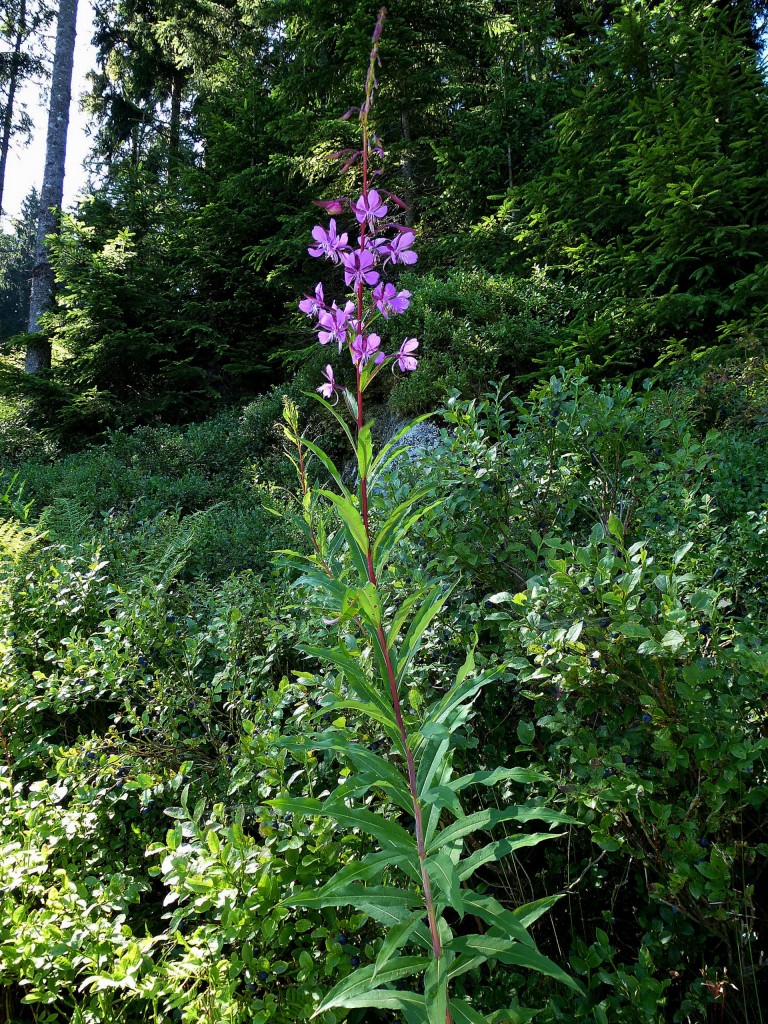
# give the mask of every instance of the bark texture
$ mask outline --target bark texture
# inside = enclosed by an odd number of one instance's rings
[[[50,367],[51,358],[50,343],[38,336],[40,316],[52,302],[54,291],[54,274],[49,259],[45,237],[58,229],[59,212],[62,202],[71,94],[78,0],[60,0],[58,13],[56,39],[52,76],[46,147],[46,159],[41,195],[41,212],[37,230],[28,329],[31,335],[26,352],[25,369],[27,373],[34,373]]]

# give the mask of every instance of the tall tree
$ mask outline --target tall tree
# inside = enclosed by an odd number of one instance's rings
[[[37,231],[28,328],[30,333],[25,360],[25,371],[33,374],[51,366],[51,343],[39,334],[41,315],[52,300],[54,292],[54,273],[49,259],[46,237],[56,231],[60,208],[62,204],[76,31],[77,0],[60,0],[59,5],[49,107],[45,167],[41,195],[41,212]]]
[[[34,188],[24,200],[19,217],[12,220],[12,231],[0,233],[0,344],[23,331],[27,323],[36,228],[39,216],[40,203],[38,194]]]
[[[26,111],[17,109],[18,93],[24,81],[41,73],[45,62],[39,53],[30,52],[29,42],[51,19],[52,13],[45,3],[37,0],[6,0],[0,8],[0,39],[8,40],[8,49],[0,55],[0,91],[3,95],[3,101],[0,107],[0,214],[2,214],[7,161],[12,139],[17,135],[30,137],[32,123]]]

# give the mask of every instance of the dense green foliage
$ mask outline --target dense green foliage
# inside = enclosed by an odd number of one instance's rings
[[[538,4],[411,0],[393,6],[381,50],[382,71],[374,125],[388,153],[388,186],[408,200],[423,259],[412,276],[426,275],[422,318],[434,374],[467,395],[479,393],[491,374],[546,372],[577,357],[602,368],[643,369],[695,349],[765,342],[766,133],[768,100],[756,30],[762,5],[718,0],[648,0],[585,5],[567,0]],[[314,286],[317,268],[302,242],[311,223],[310,199],[328,196],[338,167],[327,158],[354,145],[354,122],[339,120],[360,89],[376,4],[313,2],[143,6],[127,0],[99,3],[95,31],[99,57],[89,104],[94,120],[94,163],[103,173],[92,198],[82,203],[53,247],[60,297],[45,326],[57,352],[51,376],[28,382],[6,363],[0,381],[6,391],[27,396],[36,422],[69,439],[102,436],[110,427],[205,417],[221,402],[253,397],[286,377],[309,339],[295,312],[296,293]],[[404,395],[402,407],[430,409],[434,393]],[[441,327],[456,310],[462,315],[454,338]]]
[[[553,805],[582,822],[563,839],[518,852],[506,870],[480,870],[486,892],[513,906],[565,891],[568,898],[530,927],[541,949],[583,981],[584,995],[501,966],[480,982],[470,971],[464,988],[480,1011],[515,1002],[540,1008],[541,1021],[706,1022],[722,1001],[724,1021],[758,1021],[764,912],[766,599],[766,373],[755,361],[697,373],[638,394],[610,384],[596,391],[575,374],[556,377],[523,405],[491,394],[480,403],[450,403],[441,445],[416,461],[398,459],[377,494],[382,510],[424,483],[446,498],[393,553],[385,586],[394,595],[416,593],[438,578],[454,587],[444,610],[428,627],[409,683],[411,715],[447,688],[472,646],[479,670],[497,673],[454,756],[470,772],[503,765],[542,773],[526,799]],[[268,551],[291,543],[285,522],[264,510],[284,506],[286,492],[250,480],[287,475],[273,438],[271,462],[260,464],[253,451],[266,443],[280,404],[269,399],[239,418],[226,415],[188,430],[148,428],[55,464],[26,463],[4,480],[2,637],[3,835],[0,968],[11,1020],[75,1020],[298,1021],[307,1018],[323,989],[375,956],[383,938],[374,919],[343,909],[300,910],[280,902],[297,888],[311,888],[368,848],[361,833],[338,834],[326,818],[301,818],[269,810],[265,801],[330,791],[353,765],[329,742],[298,753],[309,724],[376,750],[384,736],[353,711],[333,711],[335,677],[298,649],[328,642],[334,627],[309,619],[289,566],[269,568]],[[384,819],[409,823],[380,793],[373,805]],[[534,823],[508,827],[508,838],[538,830]],[[495,793],[502,807],[518,797],[514,787]]]
[[[355,119],[340,119],[361,88],[376,5],[363,0],[235,0],[187,4],[98,0],[91,108],[99,183],[50,243],[59,291],[43,327],[55,350],[51,373],[19,372],[35,199],[0,244],[0,1020],[11,1024],[299,1024],[386,1024],[469,1024],[756,1024],[765,1018],[768,552],[768,367],[765,360],[766,94],[759,25],[766,8],[752,0],[544,0],[404,0],[393,4],[380,50],[383,68],[371,124],[387,149],[387,185],[406,200],[422,258],[393,277],[412,297],[395,330],[419,338],[417,373],[372,375],[363,426],[361,377],[335,408],[312,395],[326,359],[295,306],[319,275],[305,248],[313,198],[336,196],[338,158],[360,147]],[[390,462],[385,447],[409,415],[432,414]]]

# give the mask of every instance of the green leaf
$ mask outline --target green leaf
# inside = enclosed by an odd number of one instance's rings
[[[566,833],[527,833],[518,836],[500,839],[481,848],[459,863],[457,870],[461,881],[465,881],[480,867],[487,863],[497,861],[522,848],[535,846],[542,842],[561,837]]]
[[[332,459],[317,445],[303,438],[303,445],[312,452],[320,461],[326,469],[341,493],[350,501],[352,497],[350,492],[343,482],[341,474]]]
[[[372,425],[370,422],[365,424],[358,432],[357,437],[357,459],[359,476],[361,480],[367,480],[369,471],[373,458]]]
[[[424,983],[425,987],[425,1000],[429,1024],[445,1024],[448,1001],[448,965],[451,957],[444,953],[438,959],[432,959],[425,973]]]
[[[306,744],[307,748],[334,751],[342,755],[355,767],[357,774],[354,780],[355,788],[362,782],[369,789],[374,787],[383,789],[391,800],[409,814],[413,812],[413,805],[409,789],[403,777],[390,762],[361,744],[331,737],[321,737]]]
[[[452,790],[458,792],[470,785],[476,785],[493,786],[502,781],[513,781],[528,784],[539,782],[550,782],[549,777],[542,773],[532,769],[520,768],[497,768],[490,771],[478,771],[458,778],[447,783]]]
[[[562,893],[551,896],[542,898],[517,907],[512,911],[513,915],[521,922],[526,929],[547,912],[560,900],[565,896]]]
[[[315,816],[333,818],[342,828],[357,829],[371,835],[383,845],[390,845],[402,851],[405,855],[410,856],[414,848],[414,839],[403,827],[379,814],[360,808],[350,808],[311,798],[278,798],[267,803],[281,811],[297,814],[304,817]]]
[[[524,721],[519,721],[517,727],[517,736],[521,744],[528,746],[532,743],[535,737],[535,726],[531,723]]]
[[[425,864],[429,877],[448,905],[463,919],[464,913],[464,907],[461,888],[461,879],[453,862],[448,854],[444,850],[427,857]]]
[[[677,550],[673,556],[673,564],[678,565],[694,545],[692,541],[688,541]]]
[[[449,1008],[452,1016],[453,1024],[487,1024],[486,1017],[465,1001],[456,999],[451,999],[449,1003]]]
[[[415,503],[419,498],[429,492],[429,488],[422,488],[410,495],[408,499],[397,506],[379,527],[373,547],[373,552],[376,571],[379,576],[386,565],[393,548],[403,539],[417,522],[443,502],[435,501],[412,510]]]
[[[380,990],[372,988],[374,984],[378,985],[389,984],[406,977],[417,975],[426,970],[431,958],[412,956],[393,959],[377,972],[376,965],[368,965],[353,972],[336,985],[321,1002],[314,1014],[313,1018],[335,1007],[374,1007],[400,1009],[407,1005],[423,1005],[423,997],[415,993]],[[375,1001],[364,1001],[369,997]],[[385,997],[386,1001],[381,1001],[381,997]],[[399,1001],[392,1002],[392,998]]]
[[[332,883],[323,887],[323,893],[304,890],[288,897],[283,901],[286,905],[307,908],[318,908],[349,906],[389,927],[396,925],[410,917],[412,911],[422,903],[421,896],[414,892],[387,886],[364,886],[352,885],[335,887]]]
[[[513,820],[523,822],[538,820],[554,824],[578,824],[577,820],[552,809],[541,806],[529,806],[515,805],[503,809],[489,808],[473,813],[445,828],[437,835],[427,852],[432,852],[451,842],[477,831],[485,831],[502,822]]]
[[[333,503],[343,521],[347,527],[350,535],[362,555],[366,556],[368,551],[368,540],[363,521],[361,515],[349,499],[330,491],[319,489],[318,493]]]
[[[435,585],[425,593],[422,604],[411,623],[400,647],[396,668],[396,675],[399,685],[403,682],[412,661],[420,647],[423,634],[435,617],[439,614],[449,597],[450,591]]]
[[[621,521],[614,513],[610,513],[608,520],[608,530],[611,535],[621,543],[624,537],[624,527]]]
[[[378,953],[374,967],[374,976],[373,981],[378,984],[381,970],[389,961],[397,950],[406,945],[413,935],[415,942],[431,954],[432,947],[430,935],[425,926],[421,924],[425,912],[423,908],[389,929]]]
[[[299,650],[323,662],[330,662],[343,673],[352,690],[364,701],[375,705],[392,731],[392,735],[399,737],[399,732],[390,701],[367,677],[364,669],[356,658],[339,648],[328,649],[301,645]]]
[[[371,481],[380,474],[398,454],[406,450],[406,446],[397,449],[398,442],[411,430],[420,423],[432,417],[435,413],[426,413],[410,421],[399,430],[379,451],[371,466]]]
[[[356,450],[355,440],[347,422],[339,413],[333,405],[317,393],[313,392],[304,392],[305,396],[313,399],[323,406],[339,423],[348,439],[354,453]]]
[[[560,982],[579,994],[584,994],[581,985],[551,960],[533,947],[512,941],[505,937],[496,937],[478,934],[465,936],[457,936],[450,943],[451,950],[458,953],[467,953],[482,956],[486,959],[496,959],[505,964],[529,969]]]
[[[485,894],[479,894],[471,890],[465,889],[463,893],[465,913],[473,914],[489,925],[492,935],[502,934],[508,941],[514,940],[521,944],[535,948],[535,942],[528,933],[522,921],[518,919],[514,913],[504,907],[492,896]]]

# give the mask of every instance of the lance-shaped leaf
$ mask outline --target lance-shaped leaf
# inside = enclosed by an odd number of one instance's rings
[[[473,675],[474,669],[474,658],[470,650],[464,664],[458,674],[455,682],[439,702],[430,709],[425,719],[425,723],[439,724],[453,721],[457,709],[464,703],[472,700],[483,687],[497,680],[501,673],[501,669],[495,669],[486,671],[477,676]]]
[[[456,999],[451,999],[449,1003],[449,1008],[452,1018],[454,1024],[487,1024],[486,1017],[465,1001]]]
[[[392,714],[390,709],[383,711],[378,707],[368,702],[354,700],[334,701],[333,711],[353,710],[359,714],[379,724],[387,734],[394,748],[404,756],[401,740],[396,727],[392,725]],[[323,714],[322,708],[314,717],[318,717]],[[283,745],[287,746],[288,741],[282,740]],[[305,747],[312,747],[312,744],[304,744]]]
[[[399,824],[384,817],[362,808],[349,808],[310,798],[280,798],[268,802],[270,806],[287,813],[292,813],[305,817],[315,816],[332,818],[342,828],[357,829],[374,837],[380,844],[392,846],[401,851],[406,856],[410,856],[413,850],[414,842],[412,836]]]
[[[562,837],[566,833],[531,833],[500,839],[491,843],[474,852],[468,857],[460,862],[458,866],[458,875],[461,881],[467,880],[475,871],[486,863],[498,861],[522,848],[531,847],[548,840]]]
[[[427,928],[422,923],[425,913],[423,908],[403,920],[397,925],[389,929],[376,958],[373,981],[378,985],[380,980],[383,969],[398,950],[404,947],[413,936],[414,943],[431,953],[432,949],[431,937]]]
[[[417,522],[439,505],[441,501],[434,501],[414,509],[413,505],[417,495],[411,495],[409,499],[397,507],[380,526],[373,547],[374,563],[378,575],[382,573],[396,544],[405,537]]]
[[[353,452],[356,452],[356,446],[354,437],[347,422],[339,413],[333,405],[317,393],[309,392],[304,392],[305,396],[313,399],[323,406],[338,422],[345,434],[349,442]]]
[[[535,948],[512,941],[508,938],[477,934],[455,937],[450,944],[451,952],[481,956],[486,959],[496,959],[505,964],[529,969],[560,982],[580,994],[584,994],[581,985],[551,960]]]
[[[474,832],[487,830],[502,822],[514,820],[521,822],[537,820],[555,824],[578,824],[577,820],[547,807],[533,805],[529,806],[514,805],[503,809],[489,808],[473,813],[455,822],[437,834],[430,846],[428,853]]]
[[[338,647],[331,649],[313,647],[302,644],[299,649],[308,655],[324,662],[330,662],[343,673],[350,687],[359,698],[376,706],[395,733],[399,734],[390,701],[368,678],[359,661],[350,654]]]
[[[502,781],[512,781],[527,784],[533,784],[537,782],[551,782],[550,778],[545,774],[532,769],[520,768],[497,768],[490,771],[479,771],[468,774],[451,781],[447,784],[453,791],[458,792],[471,785],[495,786]]]
[[[451,768],[450,733],[448,729],[442,726],[435,727],[428,725],[421,729],[419,735],[412,737],[412,746],[417,747],[417,790],[420,799],[424,801],[424,795],[438,778],[438,784],[442,784],[450,778]]]
[[[455,865],[446,851],[442,850],[426,859],[425,864],[429,878],[447,905],[451,906],[463,920],[464,912],[464,906],[461,887],[461,880]]]
[[[391,849],[369,853],[360,860],[351,862],[339,870],[331,879],[318,889],[310,891],[313,895],[327,895],[335,885],[337,888],[346,886],[354,882],[378,882],[386,869],[398,860],[399,852]]]
[[[515,908],[512,912],[515,917],[523,924],[526,929],[528,928],[545,913],[549,911],[566,894],[560,893],[533,901]]]
[[[347,530],[352,541],[362,555],[367,555],[368,547],[368,541],[362,517],[351,501],[343,496],[324,489],[319,489],[318,493],[334,504]]]
[[[448,969],[452,956],[445,952],[438,959],[432,959],[425,973],[424,983],[425,987],[425,999],[429,1024],[445,1024],[448,1004]]]
[[[465,888],[463,892],[463,899],[466,913],[474,915],[491,927],[490,935],[501,935],[509,940],[513,940],[525,945],[535,948],[535,942],[526,929],[525,925],[517,918],[513,912],[504,907],[493,897],[487,894],[480,894]]]
[[[357,452],[358,472],[361,480],[367,480],[373,459],[372,422],[364,424],[358,432],[357,439]]]
[[[505,1010],[495,1011],[486,1017],[465,1001],[453,999],[448,1003],[454,1024],[530,1024],[541,1011],[514,1007]]]
[[[330,735],[302,745],[312,749],[331,750],[341,755],[355,767],[356,773],[352,781],[355,793],[364,785],[366,791],[372,788],[382,789],[392,801],[409,814],[414,810],[410,793],[403,777],[391,763],[376,753],[359,743],[352,743]]]
[[[430,961],[428,957],[412,956],[393,959],[375,975],[375,965],[368,965],[355,971],[343,979],[324,998],[313,1015],[313,1018],[335,1007],[372,1006],[386,1006],[392,1008],[401,1008],[404,1004],[399,1004],[375,1002],[371,1003],[356,1001],[363,997],[377,995],[376,986],[395,982],[403,978],[418,975],[428,967]],[[387,992],[387,996],[416,996],[416,993]],[[423,1003],[423,996],[417,999]]]
[[[319,909],[329,907],[349,906],[388,927],[396,925],[409,917],[414,908],[421,904],[421,897],[417,894],[404,889],[387,886],[367,886],[351,884],[346,886],[333,887],[325,886],[325,894],[303,890],[286,898],[283,902],[289,906]]]
[[[325,468],[343,496],[349,500],[353,497],[350,492],[343,482],[340,472],[331,458],[317,445],[305,439],[301,443],[316,456]]]
[[[396,670],[397,679],[400,684],[407,674],[410,665],[421,645],[423,634],[436,616],[440,613],[450,594],[450,590],[442,590],[438,587],[434,587],[425,594],[423,602],[411,623],[400,647]]]

